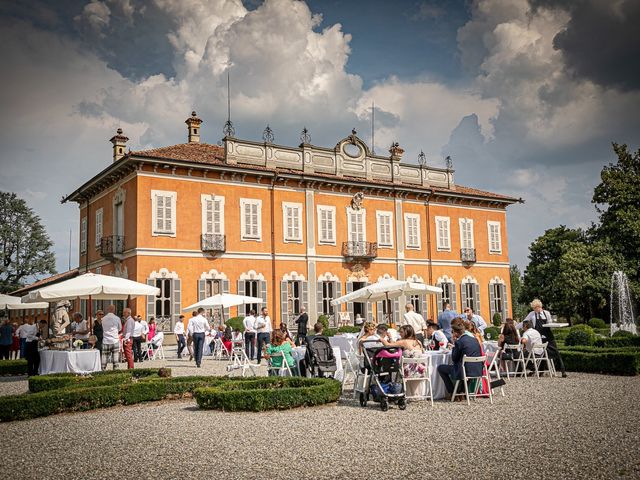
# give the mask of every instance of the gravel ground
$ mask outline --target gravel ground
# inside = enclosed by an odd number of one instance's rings
[[[386,413],[374,407],[363,409],[353,400],[341,400],[337,405],[263,413],[228,413],[198,410],[193,400],[168,401],[0,424],[0,437],[5,448],[0,468],[0,478],[17,479],[179,478],[213,477],[236,478],[427,478],[640,478],[640,422],[635,405],[640,394],[640,377],[620,377],[571,373],[568,379],[516,379],[507,384],[507,397],[495,397],[494,406],[483,400],[467,403],[436,402],[433,408],[426,402],[410,403],[405,412],[393,407]],[[174,375],[222,374],[223,362],[205,361],[202,369],[194,369],[188,361],[169,360],[142,364],[148,366],[164,363],[173,368]],[[1,395],[26,389],[26,381],[0,381]]]

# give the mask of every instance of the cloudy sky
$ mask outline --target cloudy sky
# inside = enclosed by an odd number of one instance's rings
[[[422,1],[254,0],[23,0],[0,2],[0,44],[2,59],[0,99],[0,189],[19,193],[42,218],[55,243],[58,270],[68,268],[69,230],[73,229],[73,266],[77,265],[78,207],[58,201],[111,162],[110,138],[119,126],[129,137],[132,150],[186,142],[184,120],[193,108],[204,120],[203,141],[218,143],[226,115],[226,69],[232,77],[232,115],[238,137],[259,140],[266,123],[274,129],[276,142],[297,145],[302,126],[309,127],[315,145],[332,146],[355,126],[369,142],[371,101],[376,103],[376,152],[385,152],[393,140],[405,147],[405,161],[414,162],[422,149],[432,165],[442,165],[445,155],[453,157],[457,183],[525,198],[526,203],[509,208],[509,240],[512,264],[526,265],[529,243],[549,226],[588,226],[596,217],[590,198],[602,166],[613,160],[610,142],[628,143],[635,150],[640,142],[640,43],[636,28],[640,21],[640,2],[633,0],[532,0]]]

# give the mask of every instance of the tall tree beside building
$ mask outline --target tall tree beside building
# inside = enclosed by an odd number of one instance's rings
[[[511,294],[513,318],[519,321],[523,319],[528,313],[528,305],[520,299],[523,286],[523,278],[519,268],[517,265],[511,265],[510,270],[510,274]]]
[[[41,223],[40,219],[28,205],[14,193],[0,192],[0,252],[2,256],[0,266],[0,292],[7,293],[21,287],[29,279],[36,276],[56,273],[54,255],[51,249],[53,245]]]

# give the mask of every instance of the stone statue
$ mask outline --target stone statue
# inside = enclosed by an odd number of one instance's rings
[[[55,309],[53,320],[53,330],[54,336],[60,336],[65,334],[65,329],[70,323],[68,312],[71,306],[71,304],[68,300],[64,300],[57,303]]]

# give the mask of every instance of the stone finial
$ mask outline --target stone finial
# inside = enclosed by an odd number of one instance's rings
[[[389,152],[391,155],[391,160],[399,162],[401,159],[404,152],[404,149],[399,146],[399,143],[395,142],[390,146]]]
[[[201,124],[204,122],[197,116],[196,111],[192,111],[191,116],[185,122],[188,127],[188,143],[200,143],[200,132]]]
[[[113,162],[118,161],[126,155],[125,150],[126,142],[130,139],[123,134],[123,130],[121,128],[117,128],[116,134],[110,140],[113,146]]]

